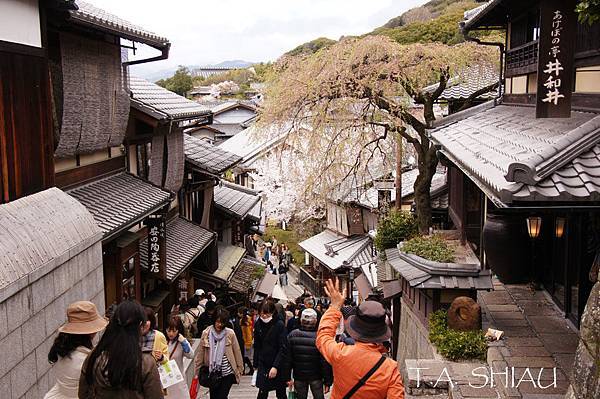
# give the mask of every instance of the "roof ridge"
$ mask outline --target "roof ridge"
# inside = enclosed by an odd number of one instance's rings
[[[568,132],[552,146],[546,150],[523,162],[514,162],[509,165],[505,177],[507,181],[512,182],[526,183],[532,185],[536,184],[579,156],[590,149],[600,141],[600,114],[572,130]]]

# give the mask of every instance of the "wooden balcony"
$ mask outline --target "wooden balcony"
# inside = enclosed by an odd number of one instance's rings
[[[506,77],[537,72],[538,50],[538,41],[536,40],[514,48],[512,48],[506,51]]]
[[[319,279],[314,277],[307,271],[303,267],[299,267],[300,271],[298,278],[299,283],[305,287],[313,296],[318,297],[323,296],[322,281]]]

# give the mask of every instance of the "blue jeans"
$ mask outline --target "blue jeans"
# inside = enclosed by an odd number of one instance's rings
[[[307,399],[309,386],[312,393],[313,399],[324,399],[323,380],[305,381],[294,380],[294,386],[297,395],[297,399]]]

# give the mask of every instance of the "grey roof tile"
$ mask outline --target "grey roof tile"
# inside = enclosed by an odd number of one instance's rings
[[[341,236],[330,230],[326,230],[299,243],[300,247],[316,258],[323,264],[332,270],[338,269],[346,264],[351,265],[356,268],[366,264],[375,263],[375,258],[371,238],[367,235],[358,235],[349,237]]]
[[[450,79],[447,86],[438,99],[442,101],[448,101],[463,100],[468,98],[476,92],[499,82],[499,73],[488,67],[470,67],[460,74]],[[478,100],[489,100],[498,97],[498,88],[477,96]],[[427,87],[423,90],[429,92],[433,92],[439,87],[439,83]]]
[[[194,166],[209,173],[219,175],[239,163],[243,159],[239,156],[231,153],[209,143],[199,138],[184,134],[184,149],[186,160]]]
[[[535,108],[503,105],[497,105],[465,113],[464,119],[454,115],[452,122],[433,130],[431,136],[436,143],[441,146],[441,151],[466,172],[487,192],[501,203],[508,204],[515,200],[524,201],[559,200],[564,201],[587,200],[593,192],[588,191],[600,183],[600,158],[597,154],[600,140],[600,116],[594,113],[573,111],[571,118],[556,119],[535,119]]]
[[[238,218],[243,219],[252,211],[255,206],[261,199],[259,193],[255,191],[239,185],[223,181],[214,188],[214,200],[216,207],[227,213],[231,214]]]
[[[404,278],[407,280],[410,286],[423,289],[470,289],[485,290],[492,289],[492,285],[491,274],[489,270],[481,270],[480,265],[464,265],[448,263],[440,263],[428,261],[418,257],[401,253],[397,247],[385,250],[386,258],[386,262]]]
[[[214,241],[216,237],[215,233],[180,217],[175,217],[166,224],[166,276],[169,281],[174,280]],[[146,238],[139,245],[141,267],[148,269],[148,239]]]
[[[78,9],[69,11],[70,18],[75,22],[81,24],[94,27],[103,31],[106,31],[128,39],[138,41],[156,47],[165,47],[169,46],[169,42],[167,38],[158,35],[95,6],[90,3],[79,0],[74,2]]]
[[[212,274],[223,280],[227,281],[240,263],[246,252],[245,248],[237,246],[225,244],[221,242],[217,242],[218,262],[218,269]]]
[[[67,193],[76,199],[88,209],[103,233],[105,239],[124,229],[165,205],[170,201],[171,193],[128,173],[123,172],[103,178],[67,191]]]
[[[79,247],[83,250],[93,243],[101,239],[101,232],[90,213],[84,206],[75,199],[57,188],[52,188],[30,195],[0,206],[0,250],[2,254],[0,258],[0,302],[4,302],[6,295],[11,295],[12,288],[5,288],[22,279],[56,259],[60,258]]]
[[[253,281],[256,281],[255,272],[259,267],[265,268],[264,264],[256,259],[252,259],[248,257],[243,257],[239,265],[229,277],[229,287],[234,290],[241,293],[247,293],[252,286]]]
[[[131,102],[132,106],[142,112],[146,113],[156,119],[192,119],[196,117],[209,116],[211,113],[207,107],[195,102],[139,77],[132,76],[130,79],[130,86],[132,97]]]

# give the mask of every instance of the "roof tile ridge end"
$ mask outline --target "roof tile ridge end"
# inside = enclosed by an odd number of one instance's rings
[[[509,164],[507,173],[505,177],[508,182],[518,182],[533,185],[538,183],[570,162],[583,153],[589,150],[600,141],[600,114],[572,130],[556,142],[553,146],[549,146],[546,150],[523,162],[516,162]]]

